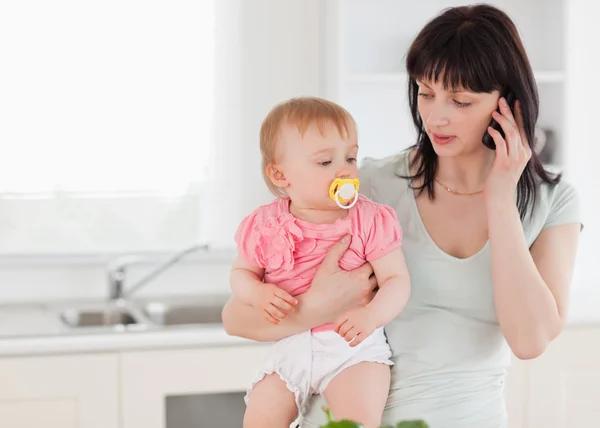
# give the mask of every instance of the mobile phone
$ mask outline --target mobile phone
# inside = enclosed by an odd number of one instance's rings
[[[496,150],[496,147],[492,137],[486,129],[482,139],[482,143],[488,148],[492,150]],[[514,115],[514,106],[516,98],[513,92],[509,91],[505,97],[511,111]],[[499,123],[492,118],[489,125],[490,126],[500,132],[500,133],[504,139],[505,135]],[[497,111],[500,113],[500,109],[498,107]]]

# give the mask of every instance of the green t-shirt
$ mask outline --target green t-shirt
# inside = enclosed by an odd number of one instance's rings
[[[408,304],[398,317],[385,327],[387,337],[393,352],[392,386],[384,415],[384,423],[394,423],[402,419],[426,419],[431,428],[501,428],[507,424],[503,391],[504,380],[511,358],[511,352],[500,330],[494,304],[490,250],[487,242],[474,256],[463,259],[456,258],[442,251],[430,237],[418,213],[415,197],[407,179],[399,177],[408,175],[409,150],[400,154],[379,160],[366,159],[360,171],[361,190],[366,196],[379,203],[387,204],[396,210],[403,232],[403,249],[411,279],[411,294]],[[529,247],[544,228],[568,223],[581,222],[578,197],[572,185],[563,179],[556,185],[541,184],[533,213],[522,224]],[[325,421],[321,407],[325,402],[322,397],[314,397],[302,427],[316,427]]]

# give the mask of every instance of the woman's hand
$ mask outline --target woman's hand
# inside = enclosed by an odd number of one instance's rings
[[[351,236],[346,237],[334,244],[320,266],[308,290],[305,294],[302,304],[311,311],[315,313],[316,317],[327,322],[333,322],[346,312],[359,306],[364,306],[372,300],[377,283],[370,263],[366,263],[362,266],[352,271],[344,271],[339,266],[339,261],[350,244]]]
[[[484,195],[488,201],[497,199],[502,201],[513,200],[516,188],[521,175],[532,155],[531,149],[524,128],[521,106],[518,100],[515,104],[515,119],[504,97],[499,102],[501,114],[494,110],[493,117],[501,126],[505,134],[505,138],[495,129],[488,127],[488,131],[494,140],[496,147],[496,156],[484,187]]]

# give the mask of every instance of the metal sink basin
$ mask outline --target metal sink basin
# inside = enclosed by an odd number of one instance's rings
[[[154,324],[164,326],[175,325],[222,324],[221,313],[225,303],[219,303],[207,304],[199,302],[191,303],[185,303],[181,302],[175,303],[153,302],[144,305],[142,310],[144,315]]]
[[[73,333],[94,332],[101,333],[105,332],[148,331],[184,327],[213,326],[222,325],[221,313],[227,301],[227,296],[213,296],[194,297],[156,298],[145,300],[130,301],[122,299],[110,302],[105,301],[87,302],[73,302],[68,306],[56,306],[53,311],[58,315],[63,325]]]
[[[92,327],[130,325],[138,323],[138,321],[134,316],[129,309],[122,307],[102,307],[93,309],[82,309],[70,308],[61,312],[60,316],[62,321],[69,327]]]

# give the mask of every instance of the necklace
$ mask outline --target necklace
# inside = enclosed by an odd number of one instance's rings
[[[473,196],[479,194],[483,192],[483,189],[475,192],[469,193],[464,193],[456,191],[445,185],[438,180],[437,177],[434,177],[435,181],[447,191],[453,194],[460,196]]]

